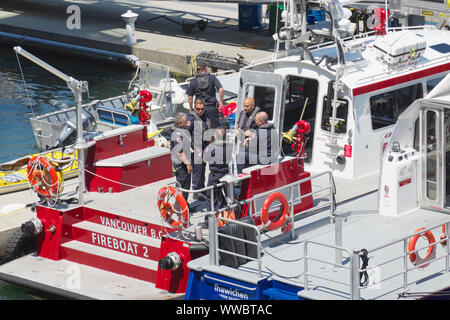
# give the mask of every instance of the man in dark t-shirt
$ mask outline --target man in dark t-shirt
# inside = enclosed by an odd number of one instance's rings
[[[188,97],[189,106],[192,113],[193,107],[194,96],[198,99],[204,100],[206,104],[205,115],[211,122],[211,128],[216,128],[220,126],[219,109],[223,106],[224,90],[220,82],[215,76],[208,73],[208,65],[204,62],[199,62],[197,72],[197,76],[191,80],[187,89],[185,90]],[[217,105],[216,92],[216,88],[219,92],[219,96],[220,98],[219,105]]]

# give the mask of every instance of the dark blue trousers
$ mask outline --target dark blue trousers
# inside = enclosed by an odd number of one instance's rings
[[[223,199],[223,196],[221,191],[222,187],[218,188],[216,188],[212,189],[214,193],[214,209],[216,209],[226,204],[225,199]],[[221,178],[227,174],[225,173],[210,172],[208,178],[208,182],[207,186],[211,186],[219,183]],[[206,207],[207,211],[211,211],[211,190],[208,190],[206,194]]]
[[[176,171],[175,174],[176,179],[180,184],[183,189],[190,189],[191,179],[191,174],[188,173],[186,165],[184,163],[182,164],[174,167]],[[186,201],[188,198],[189,192],[183,192],[182,194]]]

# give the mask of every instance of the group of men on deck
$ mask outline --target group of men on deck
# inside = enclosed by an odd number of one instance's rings
[[[219,110],[223,105],[224,89],[215,76],[208,73],[206,64],[199,64],[199,74],[190,83],[186,91],[191,113],[177,113],[174,118],[174,122],[171,139],[172,161],[176,178],[182,188],[196,190],[205,188],[206,163],[209,167],[208,186],[219,184],[221,178],[230,172],[229,166],[232,161],[233,145],[226,138],[226,128],[220,122]],[[278,161],[278,135],[274,126],[268,122],[268,115],[257,107],[253,98],[247,97],[244,102],[244,108],[239,115],[233,133],[238,139],[236,158],[236,167],[238,174],[247,167],[258,164],[266,165]],[[205,199],[207,204],[207,208],[211,208],[211,191],[205,193],[195,192],[192,198],[200,200]],[[214,207],[222,206],[220,194],[215,193],[221,190],[214,188]],[[220,101],[217,106],[216,93],[216,88],[219,92]],[[183,196],[187,200],[189,194],[183,191]]]

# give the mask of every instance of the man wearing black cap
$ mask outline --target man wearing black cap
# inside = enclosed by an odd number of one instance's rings
[[[211,121],[211,128],[216,128],[220,126],[219,109],[223,106],[224,90],[219,80],[215,76],[208,73],[208,66],[206,62],[201,61],[198,64],[196,77],[191,80],[186,92],[191,113],[193,110],[193,106],[194,96],[198,99],[204,100],[206,103],[205,116]],[[216,92],[216,88],[219,92],[219,96],[220,98],[219,105],[217,105]]]

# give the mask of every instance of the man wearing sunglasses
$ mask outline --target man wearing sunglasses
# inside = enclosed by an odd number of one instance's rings
[[[206,104],[204,100],[198,99],[195,102],[195,106],[192,112],[187,117],[187,129],[191,136],[191,145],[192,151],[191,162],[193,167],[192,176],[192,189],[195,190],[205,188],[205,175],[206,165],[203,161],[203,152],[209,141],[205,137],[205,132],[211,128],[211,122],[205,115]],[[196,199],[204,198],[204,194],[195,193],[193,197]]]
[[[224,90],[220,82],[217,77],[208,73],[208,65],[206,62],[200,61],[197,68],[197,76],[191,80],[186,91],[186,92],[191,113],[193,110],[193,98],[204,100],[206,108],[204,112],[206,116],[211,122],[211,128],[216,128],[220,126],[219,109],[223,107]],[[219,104],[217,106],[216,89],[218,90],[220,99]]]

